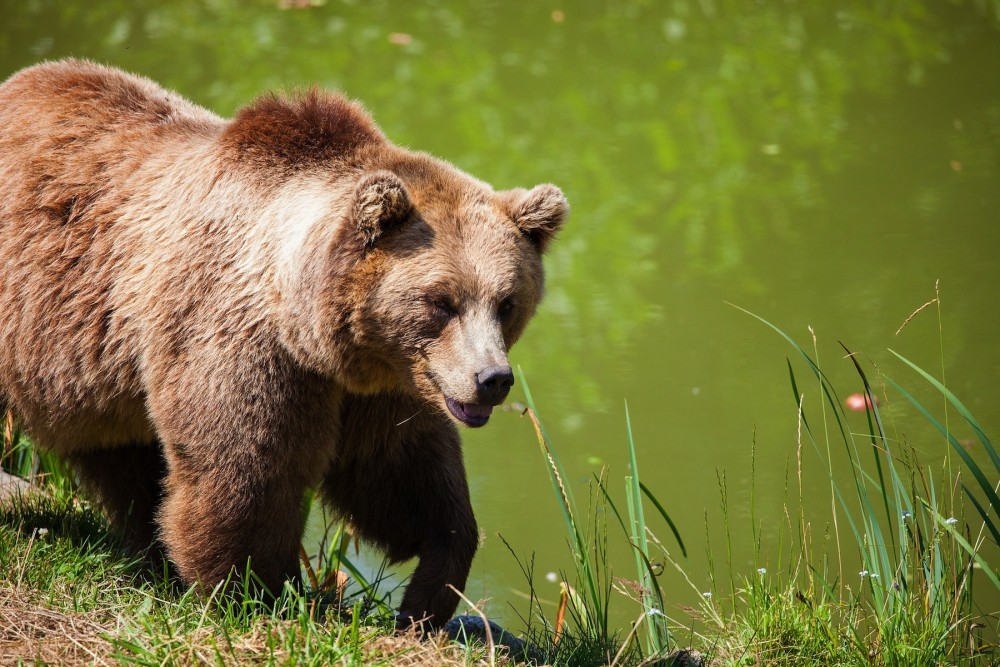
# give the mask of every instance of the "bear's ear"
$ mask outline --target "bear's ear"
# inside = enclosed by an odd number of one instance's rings
[[[544,252],[555,233],[562,227],[569,213],[569,205],[567,199],[559,188],[550,184],[541,184],[529,191],[522,189],[511,190],[503,193],[505,206],[511,218],[525,236],[534,243],[540,252]]]
[[[412,204],[408,191],[400,178],[392,172],[381,170],[366,174],[355,187],[351,211],[352,222],[358,231],[367,250],[373,248],[380,237],[391,228],[407,219],[412,211]]]

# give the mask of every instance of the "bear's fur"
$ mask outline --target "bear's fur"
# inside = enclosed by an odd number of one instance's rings
[[[296,550],[303,531],[303,497],[313,487],[365,537],[398,562],[419,555],[419,563],[402,601],[401,616],[441,623],[452,615],[458,598],[445,584],[462,589],[478,542],[455,422],[481,426],[513,382],[506,355],[536,309],[543,287],[541,254],[568,214],[567,201],[555,186],[497,192],[446,163],[391,144],[360,106],[336,94],[314,91],[291,96],[265,95],[226,121],[143,78],[83,61],[67,60],[23,69],[0,86],[0,404],[14,410],[37,443],[66,457],[128,543],[139,549],[160,543],[183,583],[213,586],[248,563],[271,592],[300,576]]]

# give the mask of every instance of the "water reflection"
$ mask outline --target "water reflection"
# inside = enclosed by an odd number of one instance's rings
[[[389,134],[401,142],[436,152],[502,187],[555,179],[566,189],[577,212],[571,229],[549,262],[552,288],[539,335],[524,354],[523,363],[564,378],[582,410],[608,407],[598,379],[578,360],[616,356],[663,308],[657,291],[667,282],[717,274],[735,276],[747,286],[763,290],[766,278],[751,259],[756,252],[776,259],[809,251],[811,229],[829,223],[830,173],[880,164],[881,140],[866,134],[868,120],[851,103],[862,96],[893,100],[897,90],[924,87],[930,70],[956,57],[956,52],[996,35],[995,21],[981,2],[945,6],[919,2],[782,3],[694,2],[560,3],[559,7],[510,8],[494,2],[444,3],[400,7],[388,2],[250,3],[222,0],[182,7],[153,2],[101,2],[83,5],[39,1],[6,3],[0,59],[4,73],[43,58],[77,54],[143,72],[225,115],[263,88],[317,83],[342,89],[365,100]],[[919,188],[902,204],[907,214],[928,221],[956,203],[962,180],[992,175],[1000,103],[995,98],[972,116],[922,130],[947,147],[952,180]],[[889,182],[873,174],[879,197],[895,185],[912,189],[912,174]]]

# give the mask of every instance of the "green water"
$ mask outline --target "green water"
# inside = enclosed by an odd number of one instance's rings
[[[501,188],[555,181],[574,205],[570,223],[548,257],[549,289],[544,307],[511,358],[525,373],[579,498],[586,498],[588,478],[606,462],[614,493],[626,471],[624,401],[629,403],[643,478],[675,518],[691,552],[689,569],[696,589],[709,590],[706,546],[718,564],[725,562],[717,478],[725,473],[734,537],[734,569],[739,575],[775,566],[787,468],[796,451],[796,409],[785,360],[793,351],[777,335],[727,303],[761,314],[810,346],[813,327],[824,367],[844,394],[861,389],[838,341],[859,352],[935,407],[942,404],[886,351],[889,346],[940,374],[994,437],[999,436],[1000,214],[1000,5],[995,1],[728,2],[724,0],[518,3],[490,2],[335,2],[284,10],[275,2],[52,2],[0,0],[0,78],[43,59],[82,56],[146,75],[227,116],[263,89],[319,83],[361,99],[393,140],[443,157]],[[484,542],[466,593],[506,620],[525,610],[525,582],[498,532],[522,555],[535,552],[538,591],[548,600],[558,593],[543,575],[569,565],[562,524],[529,422],[511,412],[496,414],[489,427],[466,436],[467,465]],[[807,507],[821,535],[830,499],[820,460],[809,448],[803,454]],[[910,443],[936,465],[947,449],[905,404],[896,403],[892,414]],[[750,538],[750,451],[756,441],[756,511],[765,531],[762,556],[754,561]],[[672,602],[691,604],[699,595],[669,572],[662,578]],[[933,305],[898,330],[911,312],[934,297],[940,280],[943,335]],[[612,553],[626,577],[631,558],[617,546]],[[984,598],[985,612],[1000,609],[996,596]],[[866,428],[861,414],[851,427]]]

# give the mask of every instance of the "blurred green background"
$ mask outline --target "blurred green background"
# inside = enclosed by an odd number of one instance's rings
[[[765,526],[765,560],[782,513],[786,466],[796,447],[796,411],[785,361],[791,350],[779,337],[726,302],[757,312],[807,344],[813,327],[824,367],[845,392],[861,389],[839,340],[937,406],[941,404],[885,351],[890,346],[939,374],[943,362],[948,384],[995,437],[1000,433],[1000,348],[995,341],[1000,315],[1000,2],[947,0],[737,1],[722,0],[494,2],[264,1],[206,0],[201,2],[0,0],[0,78],[43,60],[77,55],[140,73],[225,116],[263,90],[319,84],[361,99],[393,141],[445,158],[499,188],[555,182],[574,205],[570,222],[547,258],[549,289],[541,312],[511,357],[529,379],[544,420],[584,499],[589,476],[608,463],[613,492],[626,472],[624,401],[629,403],[643,477],[677,521],[691,552],[690,570],[696,586],[708,585],[705,536],[720,548],[717,473],[725,470],[736,534],[734,570],[749,573],[754,564],[748,521],[751,443],[756,441],[756,501]],[[467,464],[484,541],[466,594],[506,620],[526,608],[524,578],[496,534],[501,533],[521,555],[535,552],[539,592],[551,601],[559,590],[542,575],[569,566],[561,521],[529,423],[514,411],[496,413],[489,428],[466,434]],[[821,527],[830,501],[820,460],[806,452],[807,505]],[[923,428],[906,435],[928,462],[941,461],[947,445]],[[930,307],[895,334],[913,310],[933,298],[939,279],[944,330]],[[664,574],[668,596],[682,604],[698,594]],[[892,412],[902,424],[915,412],[901,403]],[[613,553],[626,575],[632,560],[620,549]]]

